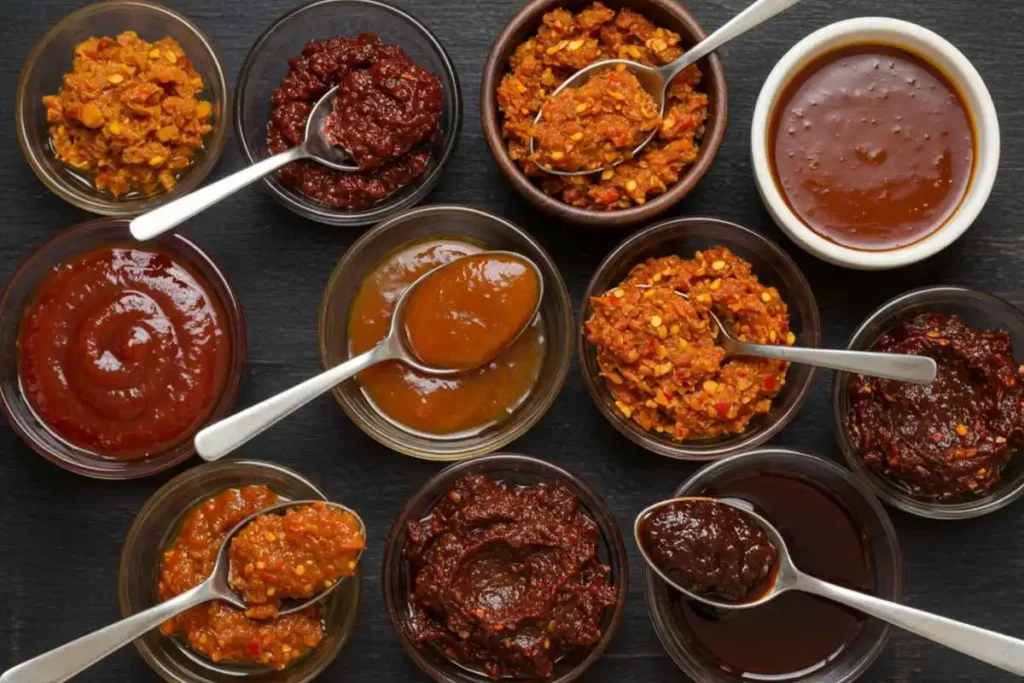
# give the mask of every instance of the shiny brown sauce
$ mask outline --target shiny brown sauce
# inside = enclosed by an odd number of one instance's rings
[[[867,250],[887,250],[912,244],[939,228],[955,213],[970,183],[975,157],[972,118],[955,86],[943,73],[920,57],[897,47],[861,43],[829,52],[809,64],[786,87],[775,108],[769,128],[769,152],[776,180],[788,205],[806,225],[827,239],[845,246]]]

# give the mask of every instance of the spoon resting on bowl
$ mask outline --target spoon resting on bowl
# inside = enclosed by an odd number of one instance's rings
[[[798,0],[757,0],[713,33],[685,52],[677,59],[660,67],[652,67],[631,60],[609,59],[596,62],[578,71],[561,84],[548,97],[549,101],[568,88],[578,88],[602,71],[622,65],[638,80],[641,88],[652,97],[660,116],[664,118],[669,86],[673,79],[688,67],[715,51],[728,42],[764,22],[800,1]],[[588,175],[618,165],[640,153],[657,133],[659,128],[655,127],[632,151],[620,156],[617,160],[600,167],[577,170],[561,170],[538,164],[541,169],[551,174],[567,176]],[[534,121],[535,127],[543,120],[544,110],[543,104]],[[535,154],[535,138],[531,137],[529,147],[530,156]]]
[[[812,348],[743,342],[730,335],[726,326],[709,307],[706,311],[713,327],[713,333],[725,353],[725,357],[744,356],[767,358],[871,376],[919,384],[930,384],[937,376],[937,365],[934,359],[922,356],[877,352]],[[675,294],[685,300],[690,301],[686,293],[675,290]],[[635,285],[638,289],[647,290],[656,285]]]
[[[365,544],[365,525],[357,513],[341,504],[310,500],[278,503],[245,518],[229,531],[222,543],[209,577],[197,586],[173,598],[13,667],[0,676],[0,683],[61,683],[168,620],[195,606],[214,600],[221,600],[250,614],[257,610],[252,618],[271,618],[299,612],[323,600],[347,578],[353,576]],[[320,590],[311,594],[296,592],[268,575],[261,580],[273,581],[280,591],[264,590],[264,586],[246,578],[248,560],[254,543],[266,541],[260,523],[293,511],[305,514],[311,510],[319,516],[320,524],[331,524],[337,532],[330,545],[330,554],[321,539],[315,544],[321,560],[325,560],[329,578],[320,578]],[[273,549],[280,553],[303,551],[294,545],[301,534],[289,533],[291,546],[284,545],[283,534],[274,540],[280,544]],[[292,563],[280,570],[285,581],[292,572]],[[308,573],[322,570],[318,563]],[[268,603],[264,596],[268,594],[276,598]]]
[[[304,139],[302,144],[268,158],[135,218],[129,224],[131,234],[136,239],[142,241],[151,239],[169,230],[247,186],[290,163],[304,159],[312,159],[325,166],[342,171],[352,172],[360,170],[345,150],[333,143],[325,129],[325,124],[332,113],[338,86],[334,86],[317,101],[307,120]]]
[[[644,560],[668,584],[688,597],[712,607],[725,610],[755,608],[792,589],[813,594],[862,612],[1017,675],[1024,675],[1024,641],[836,585],[801,572],[792,561],[782,534],[747,502],[730,498],[682,497],[656,503],[641,511],[634,524],[634,535]],[[737,547],[743,562],[736,560]]]
[[[516,341],[537,317],[543,298],[543,277],[540,268],[531,260],[519,254],[503,251],[488,251],[463,256],[429,271],[413,282],[400,296],[394,307],[388,335],[377,346],[291,388],[201,430],[194,439],[197,452],[206,460],[216,460],[240,446],[312,400],[369,367],[385,361],[397,360],[422,373],[437,376],[455,375],[485,366]]]

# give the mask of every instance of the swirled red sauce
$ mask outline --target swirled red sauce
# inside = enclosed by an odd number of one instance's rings
[[[323,131],[331,143],[343,147],[360,167],[360,172],[346,172],[326,167],[314,161],[299,161],[280,170],[280,182],[329,207],[350,210],[365,209],[421,177],[430,160],[432,143],[440,137],[440,117],[444,91],[440,79],[411,60],[400,46],[387,45],[371,32],[354,38],[344,37],[309,41],[300,56],[289,60],[290,70],[272,96],[273,107],[268,127],[268,148],[273,155],[302,144],[307,122],[316,102],[335,85],[339,86],[332,112],[325,120]]]
[[[101,247],[60,264],[40,284],[23,315],[18,340],[19,377],[24,395],[39,419],[60,438],[103,456],[127,460],[145,457],[181,442],[210,415],[225,385],[230,364],[232,339],[225,327],[225,314],[211,286],[173,254],[148,246],[144,248]]]
[[[778,551],[763,528],[752,518],[732,506],[709,499],[685,499],[660,506],[640,520],[640,539],[647,554],[658,568],[679,586],[713,599],[737,603],[753,602],[763,596],[773,586],[778,557]]]
[[[222,601],[213,601],[192,608],[166,621],[161,627],[162,634],[184,638],[190,648],[215,662],[226,661],[253,662],[277,669],[286,667],[320,643],[325,633],[319,607],[314,605],[298,612],[275,618],[257,620],[249,618],[243,611]],[[184,519],[180,532],[163,555],[159,572],[158,598],[165,601],[197,586],[210,576],[220,549],[228,533],[244,519],[278,502],[279,496],[265,485],[249,485],[223,491],[201,503]]]
[[[986,493],[999,481],[1003,468],[1024,441],[1024,388],[1021,383],[1024,369],[1014,360],[1011,335],[1005,330],[973,330],[960,317],[937,313],[924,313],[904,321],[877,341],[871,350],[932,357],[938,365],[936,378],[929,386],[858,376],[850,383],[850,406],[846,420],[850,436],[869,468],[922,496],[945,499]]]
[[[544,677],[551,673],[555,661],[575,648],[595,644],[602,635],[601,621],[606,609],[616,603],[616,589],[608,584],[609,568],[600,563],[597,556],[597,525],[581,511],[576,497],[567,487],[556,484],[517,485],[495,482],[479,474],[460,478],[426,519],[408,524],[406,553],[413,579],[409,633],[416,642],[435,644],[450,657],[469,668],[484,671],[489,677]]]

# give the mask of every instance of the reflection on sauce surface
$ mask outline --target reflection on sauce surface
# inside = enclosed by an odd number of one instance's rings
[[[955,87],[941,72],[918,56],[898,48],[869,44],[850,46],[825,54],[810,64],[787,85],[771,117],[769,149],[777,184],[791,209],[813,230],[840,245],[869,250],[883,250],[909,245],[936,230],[956,211],[969,185],[974,161],[974,137],[970,115]]]
[[[738,676],[744,674],[784,676],[802,671],[821,663],[848,645],[860,632],[865,619],[859,614],[818,597],[796,592],[786,593],[762,605],[744,610],[720,612],[686,600],[677,592],[671,591],[674,613],[695,653],[715,666]],[[873,560],[862,528],[858,526],[843,503],[819,486],[802,477],[788,474],[767,471],[741,474],[712,484],[700,495],[731,496],[750,501],[758,512],[777,527],[785,540],[795,565],[808,574],[858,590],[874,592],[875,586]]]
[[[483,368],[452,377],[433,377],[416,372],[399,362],[385,362],[363,371],[357,379],[369,398],[383,414],[405,427],[431,434],[451,434],[482,427],[506,417],[525,397],[535,384],[544,353],[543,321],[527,329],[505,352]],[[366,351],[384,339],[389,331],[392,309],[407,286],[429,270],[462,256],[483,251],[479,246],[452,239],[438,239],[408,245],[390,254],[362,284],[353,302],[348,329],[350,353],[357,354]]]

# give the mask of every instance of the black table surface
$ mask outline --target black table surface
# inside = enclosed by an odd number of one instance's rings
[[[740,222],[783,244],[802,267],[818,296],[828,345],[843,346],[856,325],[874,308],[899,292],[929,284],[965,284],[1024,305],[1024,236],[1018,234],[1024,209],[1024,47],[1017,33],[1024,23],[1024,6],[1017,0],[808,0],[721,51],[730,85],[730,123],[726,140],[710,173],[673,215],[710,215]],[[990,87],[1002,125],[1002,160],[993,195],[973,228],[953,246],[924,263],[887,273],[859,273],[824,264],[795,247],[772,223],[755,191],[748,149],[750,118],[761,84],[776,60],[801,37],[831,22],[860,15],[885,15],[917,22],[946,36],[971,59]],[[120,618],[115,581],[121,544],[136,512],[161,485],[197,461],[151,478],[128,482],[97,482],[64,471],[37,457],[5,423],[0,429],[0,663],[4,668]],[[321,370],[316,340],[318,302],[330,271],[360,231],[319,225],[291,214],[265,193],[251,188],[191,221],[187,231],[223,265],[244,305],[249,327],[249,358],[240,405],[250,405]],[[385,616],[379,574],[383,539],[403,501],[440,466],[390,452],[364,434],[325,396],[244,447],[244,455],[290,465],[319,483],[330,496],[361,511],[372,543],[364,557],[366,574],[357,632],[320,680],[427,680],[402,650]],[[442,181],[426,202],[468,204],[505,216],[532,232],[557,261],[577,303],[597,263],[626,235],[583,232],[530,210],[501,176],[482,138],[478,105],[480,71],[495,37],[520,6],[520,0],[395,0],[435,31],[458,67],[466,106],[460,145]],[[926,521],[889,509],[903,546],[909,604],[1024,638],[1020,580],[1024,573],[1024,502],[987,516],[964,522]],[[533,429],[506,450],[539,456],[574,470],[599,489],[626,532],[639,509],[667,494],[697,468],[643,451],[620,436],[596,411],[574,366],[554,406]],[[27,252],[53,232],[91,217],[55,197],[38,181],[22,158],[12,124],[17,77],[33,44],[51,26],[82,3],[78,0],[0,0],[0,121],[0,277],[6,278]],[[626,617],[613,643],[583,680],[649,682],[686,678],[664,652],[648,620],[642,593],[641,559],[630,541],[630,584]],[[167,0],[210,36],[232,80],[255,37],[293,4],[291,0]],[[897,633],[862,681],[1009,681],[1013,677],[905,633]],[[808,404],[773,443],[838,459],[829,404],[828,373],[820,373]],[[101,683],[158,680],[132,646],[125,648],[75,679]],[[747,0],[688,0],[705,27],[716,28],[748,4]],[[233,138],[213,176],[218,177],[243,165]]]

